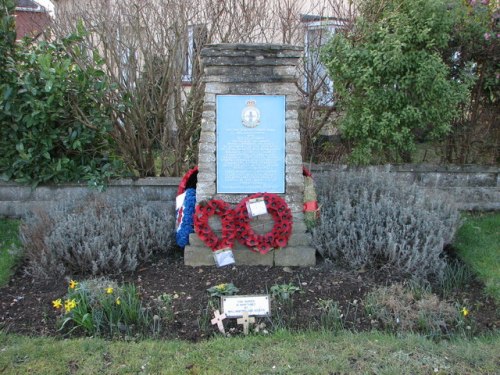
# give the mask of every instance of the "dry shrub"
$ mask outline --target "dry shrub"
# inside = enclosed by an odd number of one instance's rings
[[[440,300],[437,295],[433,294],[428,291],[417,288],[408,288],[399,283],[387,287],[381,287],[371,292],[366,296],[365,307],[368,313],[381,324],[383,328],[396,332],[411,332],[420,333],[434,337],[440,337],[448,335],[452,333],[458,329],[461,321],[459,312],[456,307],[446,302]]]
[[[27,272],[36,277],[58,276],[70,274],[111,274],[135,270],[139,264],[147,261],[154,253],[165,252],[172,243],[171,234],[173,230],[173,218],[155,206],[142,204],[137,200],[119,200],[91,195],[78,204],[71,205],[67,203],[45,210],[37,210],[22,223],[20,234],[28,263]]]

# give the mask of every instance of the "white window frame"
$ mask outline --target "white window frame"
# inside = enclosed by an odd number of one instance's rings
[[[305,69],[307,69],[314,64],[319,64],[326,75],[326,68],[318,61],[313,61],[318,59],[318,52],[315,52],[314,56],[310,55],[313,48],[320,48],[325,45],[332,36],[336,33],[337,29],[341,28],[345,26],[345,21],[334,19],[326,19],[315,21],[303,21],[305,28],[304,45],[305,65]],[[320,93],[319,97],[321,105],[330,106],[334,105],[334,100],[333,96],[334,88],[333,82],[327,75],[324,82],[328,87],[328,92],[332,94],[327,97],[323,97]],[[322,37],[322,39],[318,45],[311,46],[310,35],[310,31],[314,31],[316,30],[321,30],[326,33]],[[306,75],[304,77],[304,85],[306,92],[310,92],[309,81]]]
[[[194,51],[195,43],[194,37],[195,29],[196,25],[190,25],[187,29],[187,48],[185,53],[183,57],[183,70],[182,81],[186,83],[192,82],[193,68]]]

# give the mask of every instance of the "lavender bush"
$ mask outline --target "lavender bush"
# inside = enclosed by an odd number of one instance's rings
[[[315,248],[324,256],[338,261],[354,269],[377,267],[388,265],[420,279],[441,278],[446,264],[443,254],[443,246],[450,243],[460,223],[460,216],[458,211],[445,196],[437,193],[425,193],[418,187],[395,179],[393,175],[387,172],[378,172],[373,171],[352,171],[320,176],[317,181],[319,202],[321,206],[321,220],[313,232]]]
[[[50,275],[81,274],[109,274],[135,270],[139,264],[147,261],[154,253],[165,252],[172,245],[173,217],[159,209],[150,205],[145,205],[136,200],[120,201],[116,199],[105,199],[92,195],[79,204],[73,205],[64,204],[45,210],[39,210],[24,221],[21,227],[21,237],[28,263],[27,271],[38,278]]]

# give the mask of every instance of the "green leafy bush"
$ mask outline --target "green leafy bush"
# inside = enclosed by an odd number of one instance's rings
[[[7,60],[5,68],[6,76],[1,85],[0,106],[0,177],[5,180],[13,180],[34,185],[44,182],[80,181],[85,180],[95,185],[101,185],[121,168],[121,163],[112,157],[109,133],[111,129],[110,115],[112,108],[107,103],[106,98],[113,89],[101,69],[102,61],[97,53],[85,50],[80,44],[81,34],[74,34],[59,41],[20,44],[11,58]],[[87,59],[93,59],[94,65],[83,68],[78,63]]]
[[[337,260],[354,269],[389,266],[420,279],[441,278],[446,264],[443,254],[443,246],[450,243],[460,222],[459,212],[445,197],[436,193],[427,194],[417,187],[397,180],[389,172],[365,171],[349,171],[344,173],[328,174],[317,177],[321,212],[320,222],[313,232],[314,245],[320,253],[327,257]]]
[[[451,122],[458,114],[458,104],[466,100],[470,82],[451,78],[451,70],[441,55],[441,51],[447,47],[453,28],[453,13],[448,10],[448,2],[441,0],[366,0],[361,2],[360,13],[352,30],[347,33],[336,33],[324,51],[323,60],[335,84],[337,105],[345,111],[340,123],[343,135],[355,142],[351,160],[357,163],[410,161],[416,140],[438,139],[451,131]]]
[[[172,243],[171,238],[173,231],[173,218],[157,208],[150,205],[144,205],[136,200],[123,201],[91,195],[75,206],[63,205],[37,211],[21,224],[21,238],[28,261],[27,271],[37,277],[70,274],[109,274],[135,270],[139,264],[146,262],[155,253],[166,252]]]

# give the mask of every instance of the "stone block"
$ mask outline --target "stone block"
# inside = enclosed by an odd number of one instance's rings
[[[209,248],[205,247],[192,246],[190,245],[185,247],[184,252],[184,264],[187,266],[197,267],[202,266],[215,266],[215,262],[213,257],[212,252]]]
[[[287,154],[286,157],[286,163],[289,164],[302,164],[302,157],[300,153],[296,153],[298,154]]]
[[[240,244],[236,242],[233,252],[235,259],[235,265],[264,266],[273,266],[274,262],[274,252],[272,251],[266,254],[257,253],[252,251]],[[190,244],[184,248],[184,261],[185,265],[194,267],[203,266],[215,266],[215,264],[212,251],[203,244],[199,246]],[[197,243],[202,242],[198,239],[193,239],[193,242]],[[192,240],[190,235],[190,242]]]
[[[286,110],[285,115],[285,119],[288,120],[297,120],[298,118],[298,111],[294,110]]]
[[[203,172],[204,175],[208,173],[215,173],[215,161],[210,161],[206,159],[199,157],[198,168],[199,166],[200,176]],[[203,181],[203,178],[199,180]],[[211,155],[209,154],[203,154],[206,155]]]
[[[300,132],[296,130],[287,130],[285,136],[286,142],[300,142]]]
[[[197,178],[199,183],[200,182],[213,182],[216,180],[215,169],[214,171],[210,171],[200,170]]]
[[[199,152],[202,153],[215,153],[216,150],[215,143],[207,143],[203,144],[200,144],[199,148]]]
[[[293,174],[302,175],[303,173],[303,168],[301,164],[286,164],[285,170],[287,175],[290,174],[290,175]]]
[[[191,233],[189,236],[189,246],[197,247],[201,247],[205,246],[205,245],[201,239],[200,239],[196,233]]]
[[[198,156],[198,160],[208,162],[214,162],[216,161],[216,157],[215,154],[211,153],[199,153]]]
[[[287,174],[286,177],[286,181],[287,185],[295,185],[299,186],[304,183],[302,174],[298,175],[299,174]]]
[[[285,124],[287,132],[288,131],[297,130],[298,132],[299,128],[299,121],[296,119],[286,119]]]
[[[291,141],[286,144],[287,155],[294,155],[301,154],[301,143],[297,141]],[[300,162],[302,162],[302,158],[301,157]]]
[[[202,119],[201,124],[201,128],[202,132],[206,131],[207,132],[215,132],[216,128],[216,125],[214,120],[212,120]]]
[[[302,234],[306,232],[307,228],[303,220],[299,221],[294,221],[293,224],[293,233],[296,234]]]
[[[306,246],[306,247],[311,245],[311,235],[308,233],[300,232],[302,233],[293,233],[288,242],[287,247],[299,247]]]
[[[235,258],[236,265],[264,266],[273,266],[274,262],[274,251],[271,251],[266,254],[262,254],[254,252],[245,247],[241,248],[239,246],[235,246],[235,249],[233,249],[233,253]]]
[[[216,143],[216,138],[215,131],[204,131],[200,136],[199,142],[202,143]]]
[[[276,250],[274,253],[274,266],[285,266],[292,267],[296,266],[301,267],[314,266],[316,263],[316,252],[314,248],[307,246],[300,247],[288,247],[281,249]]]

